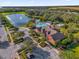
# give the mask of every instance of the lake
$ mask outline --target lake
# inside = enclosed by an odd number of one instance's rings
[[[28,16],[26,16],[23,14],[10,14],[12,15],[8,15],[6,16],[13,26],[18,27],[27,23],[31,20]]]

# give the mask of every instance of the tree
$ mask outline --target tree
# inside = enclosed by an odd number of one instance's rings
[[[75,33],[72,35],[74,36],[74,40],[79,40],[79,32]]]
[[[71,50],[64,50],[60,52],[61,59],[79,59],[79,46]]]
[[[31,27],[36,24],[32,21],[30,21],[26,24],[27,27]]]
[[[27,37],[23,40],[25,40],[23,43],[25,48],[26,47],[28,49],[29,49],[35,46],[35,44],[34,44],[32,39],[29,37]]]

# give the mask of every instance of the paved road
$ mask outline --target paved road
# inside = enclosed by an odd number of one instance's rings
[[[0,45],[0,55],[2,58],[3,59],[14,59],[14,58],[16,54],[15,47],[10,45],[8,41],[7,34],[4,28],[4,26],[3,26],[1,27],[0,28],[0,37],[1,35],[0,42],[1,42]]]
[[[11,45],[9,44],[6,31],[4,30],[4,26],[3,26],[1,27],[0,28],[0,36],[2,36],[0,39],[0,40],[2,43],[2,48],[0,48],[0,57],[4,59],[14,59],[16,56],[16,52],[18,46],[18,50],[19,49],[21,45],[18,45],[14,46],[16,45]],[[53,49],[45,48],[43,50],[47,49],[45,50],[49,52],[50,52],[51,58],[52,59],[59,59],[59,57]],[[25,32],[27,36],[27,31],[25,31]],[[36,44],[37,42],[33,40]],[[41,48],[39,45],[39,44],[37,45]]]
[[[50,59],[60,59],[59,54],[58,56],[57,50],[52,47],[53,48],[46,47],[42,48],[35,40],[32,41],[35,43],[37,43],[37,46],[41,49],[50,53]]]
[[[50,59],[60,59],[59,55],[57,54],[54,48],[50,49],[49,47],[46,47],[42,49],[45,49],[43,50],[50,52]]]

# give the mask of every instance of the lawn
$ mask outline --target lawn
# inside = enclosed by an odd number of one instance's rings
[[[5,13],[5,12],[1,14],[5,15],[14,14],[27,14],[24,12],[7,12]]]

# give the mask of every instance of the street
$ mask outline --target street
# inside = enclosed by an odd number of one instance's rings
[[[56,51],[55,52],[55,48],[50,49],[49,47],[42,48],[45,49],[43,50],[50,52],[50,59],[60,59],[60,58]]]
[[[1,28],[0,26],[0,57],[3,59],[14,59],[16,56],[16,51],[15,46],[10,45],[8,41],[7,34],[3,25]]]
[[[18,56],[16,54],[18,53],[16,51],[21,48],[19,47],[22,45],[13,45],[8,42],[8,40],[7,36],[8,32],[6,32],[4,26],[0,27],[0,56],[1,58],[0,59],[16,59],[14,58]],[[50,55],[51,59],[59,59],[59,57],[55,50],[53,48],[51,49],[47,48],[49,47],[42,48],[34,39],[33,42],[38,44],[38,48],[39,47],[44,50],[50,52]],[[24,32],[27,33],[27,31]],[[26,35],[27,37],[27,34]]]

